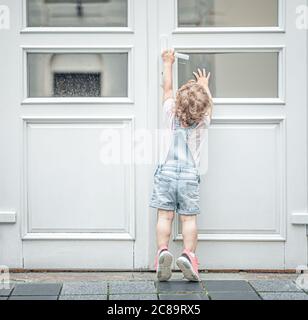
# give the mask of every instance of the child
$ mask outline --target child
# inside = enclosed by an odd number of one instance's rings
[[[200,177],[199,173],[200,159],[200,152],[206,129],[210,124],[212,112],[212,97],[208,86],[210,74],[206,75],[205,69],[193,73],[197,80],[190,80],[179,89],[176,94],[176,99],[173,98],[172,73],[172,66],[175,60],[174,49],[162,52],[162,58],[164,63],[163,104],[164,122],[170,133],[166,149],[154,174],[154,187],[149,206],[158,209],[158,217],[156,230],[158,251],[155,260],[155,266],[159,282],[170,280],[173,256],[168,250],[169,239],[171,234],[172,224],[175,211],[179,214],[181,219],[184,248],[182,255],[177,259],[176,263],[187,280],[194,281],[200,281],[198,270],[198,260],[195,254],[197,243],[197,231],[196,216],[200,213],[199,204],[200,197],[199,192]]]

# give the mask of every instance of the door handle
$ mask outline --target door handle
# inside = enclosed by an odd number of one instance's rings
[[[164,34],[160,36],[160,40],[161,52],[161,54],[164,50],[169,49],[169,40],[168,35]],[[186,60],[189,60],[189,55],[177,52],[175,52],[175,58]]]
[[[163,85],[163,65],[161,57],[161,55],[165,49],[166,50],[169,49],[169,36],[166,34],[162,34],[160,37],[160,58],[159,56],[160,61],[159,66],[160,64],[160,82],[161,88]],[[189,55],[177,52],[175,52],[174,56],[178,59],[182,59],[187,61],[190,59]]]
[[[163,87],[163,62],[161,58],[161,53],[162,55],[163,51],[168,49],[169,47],[169,42],[168,35],[164,34],[163,33],[160,37],[160,46],[159,63],[160,81],[160,86]]]

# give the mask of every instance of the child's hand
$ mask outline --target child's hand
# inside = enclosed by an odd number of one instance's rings
[[[198,67],[198,74],[195,72],[192,73],[195,75],[198,84],[202,85],[203,87],[208,88],[209,84],[209,81],[211,73],[209,72],[206,76],[206,72],[204,68],[203,69],[202,73],[201,71]]]
[[[172,65],[174,63],[175,59],[174,53],[174,49],[169,49],[171,50],[164,50],[162,54],[162,58],[164,63],[168,63]]]

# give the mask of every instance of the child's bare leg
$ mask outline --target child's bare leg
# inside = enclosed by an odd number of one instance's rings
[[[197,225],[196,223],[197,219],[196,215],[180,215],[181,220],[182,224],[182,232],[184,244],[184,249],[182,255],[177,259],[176,263],[182,272],[185,278],[190,281],[200,281],[199,273],[198,272],[198,268],[199,264],[198,259],[195,254],[197,243]]]
[[[192,252],[195,252],[197,245],[197,239],[198,235],[197,230],[197,220],[196,215],[180,215],[182,226],[182,231],[184,246],[184,248]]]
[[[174,211],[169,211],[158,209],[158,216],[156,230],[157,239],[157,243],[158,249],[162,247],[162,246],[166,246],[168,247],[170,237],[172,230],[172,223],[174,216]]]

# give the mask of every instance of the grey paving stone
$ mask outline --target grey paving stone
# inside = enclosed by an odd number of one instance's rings
[[[11,296],[10,295],[9,300],[57,300],[58,298],[58,296],[35,296],[26,295],[22,296]]]
[[[24,284],[16,284],[11,295],[12,296],[58,296],[60,292],[62,285],[63,284],[55,283],[26,283]]]
[[[107,294],[107,282],[72,282],[68,283],[64,283],[61,292],[61,296],[64,295],[102,295]]]
[[[192,293],[180,294],[172,293],[174,294],[169,294],[165,293],[167,294],[159,294],[159,299],[162,300],[209,300],[208,296],[204,294],[200,293]]]
[[[0,297],[2,297],[9,296],[13,289],[13,286],[8,287],[10,288],[4,288],[0,289]]]
[[[259,292],[260,296],[265,300],[308,300],[308,295],[303,292]]]
[[[0,300],[7,300],[9,298],[5,296],[0,296]]]
[[[209,296],[211,297],[211,300],[261,300],[259,296],[254,292],[246,291],[237,291],[229,292],[215,291],[213,292],[209,292]]]
[[[252,286],[259,292],[301,292],[302,290],[296,286],[296,284],[291,280],[282,280],[276,279],[278,280],[253,280],[249,281]]]
[[[109,282],[109,293],[112,294],[117,294],[136,293],[156,293],[156,289],[153,281],[115,281],[113,282]]]
[[[155,294],[117,294],[113,295],[109,295],[109,300],[158,300],[157,295]]]
[[[203,285],[207,291],[216,292],[220,292],[224,291],[225,292],[235,292],[233,291],[240,292],[254,292],[253,288],[251,287],[247,281],[235,280],[210,280],[206,281],[203,281]]]
[[[205,290],[204,289],[201,282],[192,282],[184,280],[175,280],[171,281],[161,282],[156,281],[156,286],[159,292],[202,292]]]
[[[107,300],[107,295],[60,295],[59,300]]]

